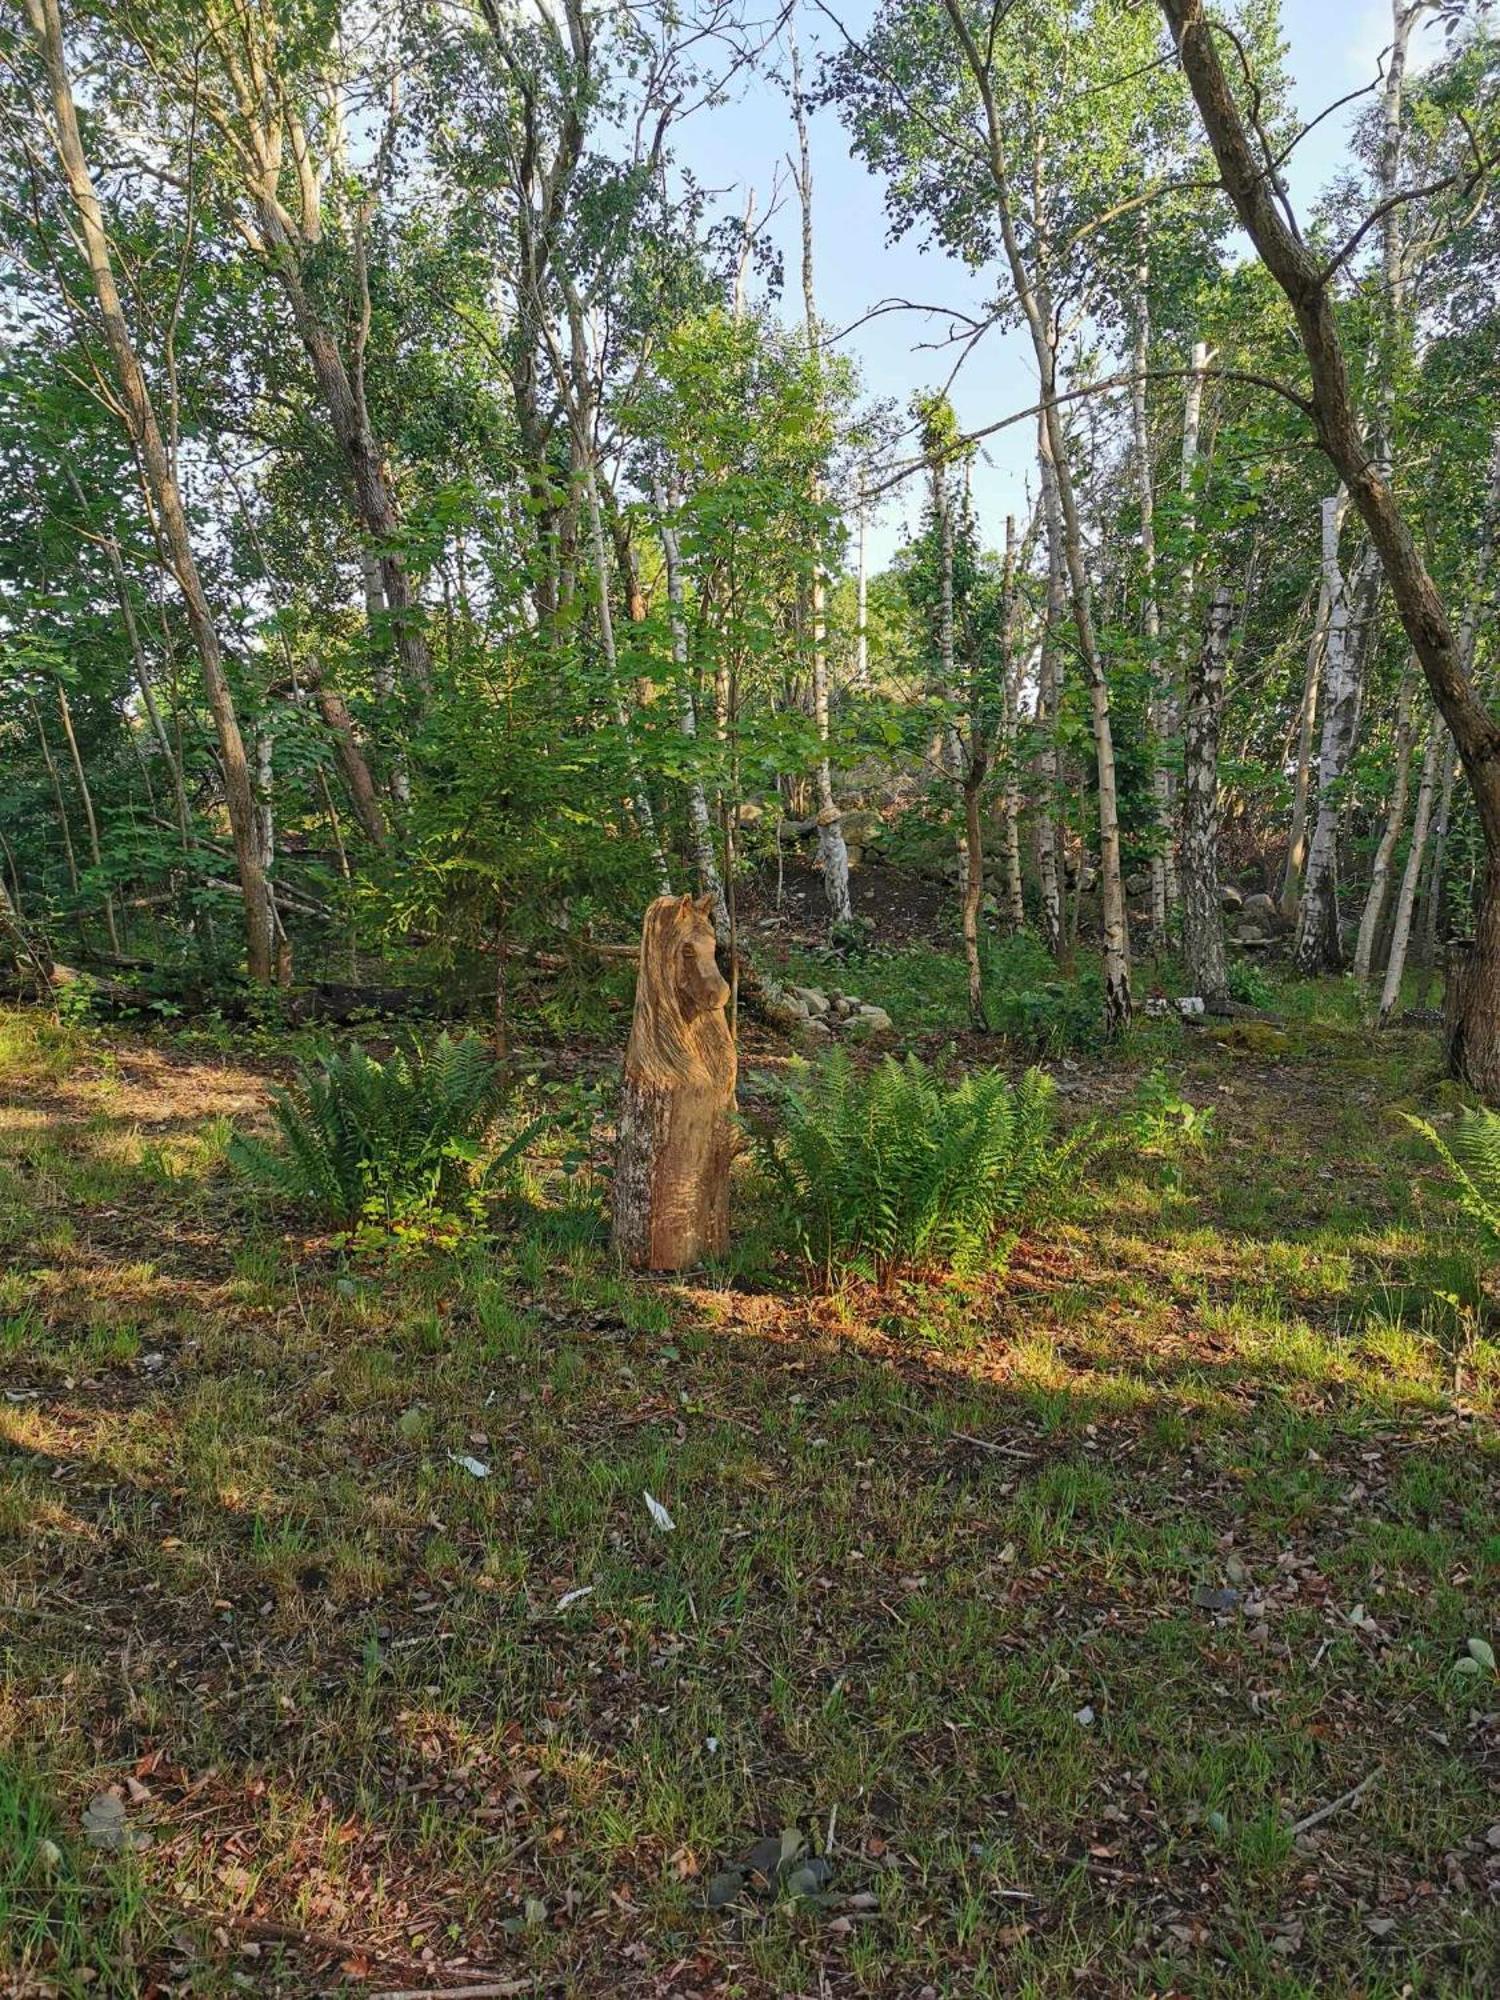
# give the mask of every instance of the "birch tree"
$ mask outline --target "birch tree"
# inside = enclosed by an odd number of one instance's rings
[[[80,136],[58,0],[25,0],[27,24],[44,72],[50,119],[47,129],[70,204],[72,234],[87,269],[101,336],[112,372],[115,409],[138,456],[165,557],[182,598],[215,731],[244,916],[248,970],[252,980],[268,982],[274,974],[273,919],[265,863],[258,840],[254,794],[242,733],[225,670],[214,614],[202,583],[177,476],[158,419],[155,401],[124,310],[105,216]]]
[[[1209,1012],[1224,1012],[1229,996],[1219,874],[1219,736],[1232,627],[1232,601],[1228,587],[1220,583],[1211,596],[1202,644],[1188,672],[1185,713],[1185,763],[1182,865],[1183,942],[1190,990],[1202,997]]]

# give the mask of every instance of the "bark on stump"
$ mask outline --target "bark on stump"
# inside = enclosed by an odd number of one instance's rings
[[[645,915],[633,1024],[625,1058],[613,1201],[614,1241],[627,1264],[641,1270],[682,1270],[727,1251],[736,1051],[725,1014],[730,989],[716,965],[710,896],[659,897]]]

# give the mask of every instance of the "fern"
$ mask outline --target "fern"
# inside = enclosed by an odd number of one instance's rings
[[[429,1048],[399,1048],[382,1063],[357,1044],[301,1068],[292,1090],[276,1092],[271,1108],[279,1145],[237,1134],[228,1149],[231,1160],[246,1175],[279,1196],[300,1203],[327,1221],[346,1226],[373,1215],[390,1223],[416,1212],[448,1210],[470,1190],[485,1133],[501,1107],[503,1095],[498,1069],[481,1040],[471,1035],[455,1038],[444,1034]],[[509,1159],[530,1134],[523,1134],[505,1153]]]
[[[1500,1114],[1486,1109],[1461,1111],[1449,1144],[1429,1122],[1404,1113],[1409,1123],[1429,1140],[1452,1174],[1460,1206],[1484,1234],[1492,1248],[1500,1248]]]
[[[840,1049],[784,1091],[779,1124],[756,1133],[760,1154],[801,1254],[831,1280],[841,1272],[865,1270],[885,1284],[899,1268],[968,1267],[991,1250],[1002,1231],[1032,1214],[1075,1150],[1051,1143],[1054,1084],[1039,1070],[1029,1070],[1016,1086],[997,1070],[971,1073],[956,1085],[946,1085],[914,1056],[901,1063],[889,1057],[872,1071],[860,1072]]]

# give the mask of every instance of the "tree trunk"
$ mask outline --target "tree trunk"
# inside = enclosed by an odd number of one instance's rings
[[[1190,989],[1202,997],[1209,1012],[1224,1012],[1229,996],[1218,864],[1219,827],[1219,736],[1232,625],[1231,599],[1228,588],[1221,583],[1210,602],[1204,639],[1188,674],[1185,726],[1185,785],[1182,882],[1183,939]]]
[[[666,494],[659,486],[655,498],[664,563],[674,663],[679,675],[680,726],[683,735],[693,742],[698,738],[697,707],[689,674],[689,648],[685,607],[685,591],[677,533],[669,518]],[[695,774],[688,785],[688,808],[690,846],[700,889],[709,895],[715,934],[721,944],[729,942],[729,911],[715,854],[711,816],[702,778]]]
[[[817,832],[825,895],[834,927],[847,926],[852,920],[848,853],[834,792],[828,748],[830,733],[829,679],[826,637],[826,581],[821,564],[815,567],[811,585],[812,658],[811,663],[814,723],[822,750],[817,769],[818,800]],[[816,366],[821,363],[821,340],[816,310],[813,259],[812,170],[793,9],[786,16],[792,107],[799,145],[798,184],[801,212],[802,279],[805,325],[810,354]]]
[[[1306,860],[1307,819],[1312,763],[1312,747],[1317,719],[1332,602],[1326,568],[1322,569],[1313,631],[1309,643],[1298,723],[1298,744],[1287,854],[1278,901],[1283,916],[1290,920],[1298,915]],[[1348,495],[1340,488],[1337,527],[1341,528]]]
[[[361,747],[350,710],[342,693],[328,684],[320,672],[312,689],[320,716],[332,739],[356,820],[373,846],[383,848],[387,842],[388,831],[373,778]]]
[[[25,0],[30,29],[45,64],[56,126],[55,141],[78,220],[105,343],[116,379],[127,429],[142,464],[166,554],[181,594],[199,658],[207,698],[214,722],[245,918],[248,969],[252,980],[268,982],[274,974],[274,953],[263,865],[256,845],[254,801],[244,745],[222,661],[216,629],[196,564],[180,492],[120,300],[104,218],[82,147],[66,61],[57,0]]]
[[[1400,684],[1394,752],[1395,762],[1392,790],[1386,820],[1372,863],[1371,880],[1360,924],[1353,969],[1356,979],[1363,984],[1370,980],[1375,943],[1384,911],[1393,858],[1404,823],[1409,784],[1412,737],[1412,680],[1408,669]]]
[[[1037,761],[1041,800],[1035,828],[1043,937],[1050,955],[1060,959],[1064,946],[1062,898],[1063,871],[1059,866],[1061,778],[1057,731],[1061,701],[1061,629],[1066,610],[1066,583],[1056,539],[1050,530],[1046,533],[1048,584],[1038,668],[1036,717],[1039,739]],[[1041,459],[1044,496],[1047,483],[1046,461]]]
[[[633,1024],[625,1057],[613,1199],[614,1240],[624,1262],[639,1270],[681,1271],[726,1252],[729,1239],[729,1186],[736,1065],[735,1047],[724,1013],[730,990],[715,964],[709,896],[661,897],[645,913]]]
[[[28,692],[26,697],[38,738],[54,799],[71,893],[76,900],[82,893],[75,852],[60,775],[46,732],[41,710]]]
[[[1329,605],[1323,684],[1323,721],[1319,760],[1317,812],[1307,859],[1294,957],[1299,970],[1309,974],[1336,971],[1344,964],[1337,895],[1337,868],[1341,786],[1357,733],[1360,692],[1349,625],[1348,591],[1338,558],[1338,502],[1332,496],[1322,502],[1322,569]]]
[[[1398,1005],[1411,931],[1411,923],[1428,837],[1439,761],[1449,740],[1442,719],[1434,715],[1429,726],[1429,735],[1419,779],[1412,835],[1398,894],[1380,1002],[1380,1021],[1386,1023]]]
[[[980,950],[980,914],[984,883],[984,856],[980,796],[985,771],[976,754],[971,754],[971,762],[965,777],[963,796],[965,823],[965,870],[962,905],[962,930],[968,978],[969,1013],[973,1025],[981,1030],[988,1027],[984,1004],[982,960]]]
[[[1163,670],[1154,519],[1154,470],[1151,456],[1147,386],[1150,345],[1150,266],[1144,212],[1138,219],[1138,255],[1132,389],[1133,457],[1138,507],[1142,571],[1141,625],[1147,653],[1148,697],[1148,730],[1152,759],[1152,794],[1158,844],[1150,859],[1152,929],[1159,946],[1166,937],[1168,918],[1168,860],[1173,834],[1169,776],[1163,753]]]
[[[96,812],[74,728],[71,709],[64,684],[60,679],[57,683],[58,706],[65,739],[84,811],[92,865],[96,872],[102,872],[103,863]],[[112,894],[105,888],[103,898],[106,928],[112,950],[118,955],[121,949]]]

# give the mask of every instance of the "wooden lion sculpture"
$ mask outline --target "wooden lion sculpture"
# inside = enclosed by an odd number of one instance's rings
[[[716,965],[710,897],[664,896],[652,903],[645,914],[633,1021],[625,1057],[613,1204],[614,1237],[624,1260],[635,1269],[668,1271],[690,1267],[727,1250],[736,1051],[725,1013],[730,988]]]

